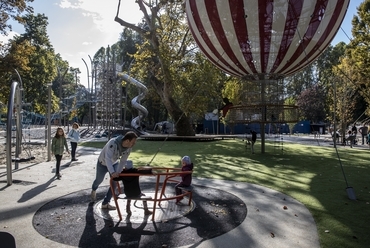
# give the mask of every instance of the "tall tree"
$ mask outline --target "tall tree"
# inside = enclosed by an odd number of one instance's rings
[[[288,96],[292,96],[296,97],[300,95],[303,91],[308,89],[312,87],[313,86],[315,81],[314,78],[313,71],[314,73],[314,66],[312,63],[301,71],[298,72],[293,75],[286,77],[285,79],[287,87],[286,90]]]
[[[24,90],[24,96],[27,101],[32,101],[34,109],[38,112],[44,113],[46,109],[45,105],[46,101],[44,96],[47,95],[47,85],[53,82],[57,74],[54,50],[49,40],[47,33],[48,18],[43,14],[35,15],[27,15],[22,18],[25,20],[25,33],[15,38],[16,42],[28,41],[35,48],[35,52],[28,57],[30,66],[33,69],[28,72],[20,72],[22,78]]]
[[[351,81],[357,88],[359,93],[369,105],[370,103],[370,39],[370,0],[364,0],[357,9],[357,15],[353,17],[352,24],[352,34],[353,38],[349,44],[347,50],[348,62],[353,69]],[[367,114],[370,115],[370,108],[367,109]]]
[[[14,0],[10,1],[4,0],[0,0],[0,34],[7,35],[7,31],[12,31],[12,26],[8,22],[12,19],[16,20],[22,23],[23,23],[23,19],[20,15],[25,12],[29,14],[33,14],[33,8],[27,4],[33,2],[33,0]]]
[[[17,42],[14,40],[10,40],[6,45],[2,46],[0,58],[0,102],[6,102],[9,96],[10,92],[10,86],[13,80],[15,81],[19,81],[16,73],[14,69],[16,69],[20,72],[27,72],[27,73],[31,71],[30,59],[29,59],[36,50],[34,46],[32,46],[30,42],[26,40],[21,42]]]
[[[345,137],[345,132],[349,124],[353,124],[355,120],[355,116],[356,102],[359,96],[357,89],[352,80],[354,70],[351,64],[349,59],[345,57],[341,61],[340,65],[334,68],[334,72],[336,81],[333,84],[333,94],[335,105],[334,111],[337,120],[339,120],[342,137]]]
[[[195,47],[194,42],[191,36],[187,25],[183,2],[179,0],[166,0],[147,3],[147,1],[139,0],[137,2],[144,16],[143,21],[140,25],[135,25],[120,19],[118,11],[115,20],[124,27],[131,29],[141,35],[145,41],[139,47],[138,51],[135,55],[135,60],[140,67],[134,66],[133,71],[139,75],[144,81],[149,83],[155,90],[169,114],[176,123],[177,135],[195,135],[191,125],[192,115],[193,111],[199,111],[206,112],[199,103],[203,103],[205,98],[210,99],[217,89],[221,89],[217,92],[219,96],[222,89],[216,85],[223,85],[225,79],[223,74],[202,57],[197,57],[199,52]],[[200,76],[199,71],[204,70],[204,76]],[[206,91],[207,88],[214,90],[210,96],[210,91]]]
[[[319,84],[324,92],[325,96],[325,104],[326,120],[333,121],[334,98],[333,95],[333,84],[338,80],[333,71],[339,65],[341,60],[345,53],[346,48],[346,44],[344,42],[340,42],[335,46],[329,46],[319,57],[315,62],[316,69],[317,73],[317,80]]]
[[[323,89],[319,86],[317,85],[303,91],[297,99],[297,103],[302,118],[308,120],[312,121],[314,123],[318,123],[324,121],[326,117],[325,110],[325,95]]]

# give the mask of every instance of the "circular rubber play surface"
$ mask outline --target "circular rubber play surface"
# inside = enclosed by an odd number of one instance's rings
[[[161,247],[165,245],[169,247],[176,247],[194,244],[223,234],[233,229],[242,223],[247,215],[246,205],[238,197],[223,190],[194,185],[192,208],[184,207],[184,211],[168,206],[168,212],[177,211],[173,218],[151,221],[151,215],[136,219],[134,214],[129,218],[125,213],[125,209],[121,208],[123,220],[119,222],[116,217],[110,218],[99,215],[99,203],[90,203],[90,189],[83,190],[66,195],[47,203],[36,212],[33,219],[33,227],[44,237],[59,243],[79,247],[99,248],[104,247]],[[153,188],[153,184],[147,183],[141,183],[142,192],[150,192]],[[97,199],[102,199],[108,188],[108,186],[98,188]],[[114,217],[115,213],[108,213]],[[187,198],[182,201],[186,202]]]
[[[181,204],[177,205],[174,200],[168,201],[162,201],[156,209],[154,213],[154,220],[152,219],[153,215],[149,216],[145,216],[144,211],[143,200],[132,200],[132,203],[130,204],[132,213],[130,216],[127,216],[126,211],[126,199],[122,199],[118,200],[118,204],[122,215],[122,220],[129,221],[132,223],[143,223],[144,221],[165,222],[172,219],[180,218],[194,210],[195,206],[194,200],[189,203],[189,197],[182,200]],[[110,210],[102,209],[101,206],[103,200],[99,200],[94,206],[94,213],[98,216],[107,220],[112,220],[116,222],[120,221],[118,210]],[[153,211],[154,201],[147,201],[147,205],[149,210]],[[145,192],[145,194],[153,199],[154,199],[155,192]],[[110,205],[114,205],[113,200]]]

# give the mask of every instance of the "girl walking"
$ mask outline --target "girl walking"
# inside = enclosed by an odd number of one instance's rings
[[[61,160],[63,155],[64,150],[64,146],[65,147],[69,155],[69,151],[65,135],[63,128],[59,127],[58,127],[55,135],[52,140],[52,145],[51,150],[53,155],[55,155],[56,161],[56,175],[57,179],[60,179],[61,178],[60,169]]]
[[[68,134],[68,138],[70,138],[71,150],[71,161],[78,161],[78,159],[76,159],[76,155],[77,143],[79,142],[80,138],[80,134],[78,130],[79,126],[77,122],[73,123],[71,131]]]

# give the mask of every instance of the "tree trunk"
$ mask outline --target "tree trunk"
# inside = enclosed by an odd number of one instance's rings
[[[114,20],[123,26],[131,29],[142,35],[145,39],[149,41],[152,47],[151,51],[158,60],[158,63],[151,69],[150,82],[156,90],[168,112],[175,122],[177,136],[194,136],[195,134],[190,121],[190,118],[185,114],[186,110],[182,110],[170,93],[174,91],[173,84],[173,77],[170,70],[171,63],[168,60],[167,55],[162,54],[160,48],[160,40],[158,37],[161,35],[157,33],[158,23],[157,24],[159,10],[161,9],[166,2],[159,2],[157,5],[150,8],[151,14],[148,13],[143,0],[138,0],[137,2],[140,8],[143,13],[146,24],[145,28],[128,23],[118,17],[121,0],[118,5],[117,14]]]
[[[181,110],[174,100],[170,95],[162,94],[163,99],[162,99],[169,113],[174,120],[175,122],[176,132],[177,136],[194,136],[195,134],[191,124],[190,119],[184,112],[185,111]]]
[[[181,109],[173,98],[171,93],[172,91],[172,84],[168,84],[164,83],[156,78],[153,75],[150,79],[151,83],[156,90],[169,114],[173,119],[175,123],[176,131],[177,136],[194,136],[195,133],[192,127],[190,119],[185,113],[186,110]]]

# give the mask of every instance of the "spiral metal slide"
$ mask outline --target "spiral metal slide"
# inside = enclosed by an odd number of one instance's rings
[[[121,74],[118,74],[118,78],[123,80],[128,83],[130,83],[142,90],[142,92],[131,100],[132,107],[138,110],[139,114],[138,116],[134,118],[131,122],[131,127],[137,132],[143,135],[149,134],[141,130],[140,126],[141,120],[147,116],[148,115],[148,111],[147,110],[144,106],[140,104],[140,101],[144,98],[148,91],[147,87],[142,83],[126,74],[119,73]]]

